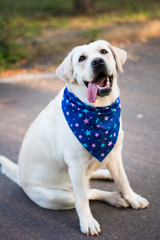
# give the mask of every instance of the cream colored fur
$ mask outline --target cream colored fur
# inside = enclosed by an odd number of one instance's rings
[[[122,122],[121,119],[119,136],[115,147],[101,163],[89,154],[78,141],[67,124],[61,109],[61,103],[64,89],[62,89],[55,99],[51,101],[47,107],[42,111],[31,125],[27,132],[22,145],[19,156],[18,166],[14,164],[9,160],[2,156],[0,158],[0,162],[2,166],[2,172],[21,186],[30,199],[41,207],[54,210],[76,208],[79,219],[81,231],[88,235],[97,235],[101,231],[99,223],[93,218],[89,205],[89,199],[95,200],[95,199],[104,201],[118,207],[128,207],[128,204],[135,209],[148,207],[148,201],[135,193],[130,186],[123,167],[121,154],[123,137]],[[112,46],[106,41],[100,40],[90,44],[77,47],[72,50],[59,67],[56,72],[59,78],[65,81],[69,90],[85,103],[96,106],[106,106],[112,104],[120,94],[117,82],[117,71],[123,71],[122,66],[126,59],[126,52],[118,48]],[[96,57],[102,57],[106,61],[108,72],[114,75],[112,91],[110,95],[105,97],[97,97],[95,103],[90,104],[87,99],[87,89],[83,81],[93,81],[93,75],[91,67],[91,60]],[[111,179],[111,175],[117,184],[118,188],[121,193],[115,192],[108,192],[89,188],[89,178],[96,178]],[[84,62],[77,62],[81,55],[88,56]],[[106,49],[109,54],[101,55],[100,49]],[[108,169],[98,170],[107,167]]]

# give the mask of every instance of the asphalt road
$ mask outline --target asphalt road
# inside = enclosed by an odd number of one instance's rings
[[[150,202],[150,208],[142,210],[124,209],[118,209],[104,203],[96,201],[90,203],[93,215],[99,221],[102,230],[102,234],[98,239],[107,240],[160,240],[160,146],[160,106],[160,38],[156,38],[142,43],[142,42],[126,45],[125,48],[129,54],[129,58],[124,67],[124,74],[119,74],[119,83],[121,94],[123,125],[125,132],[123,155],[123,159],[126,171],[133,189],[138,193],[147,198]],[[0,173],[0,240],[48,240],[97,239],[97,237],[88,237],[82,234],[79,229],[78,218],[75,210],[61,211],[54,211],[42,209],[33,203],[24,193],[21,188]],[[56,94],[64,84],[60,80],[54,79],[44,79],[40,80],[6,83],[0,84],[0,153],[17,162],[17,158],[22,140],[27,128],[36,116]],[[101,189],[112,190],[116,189],[115,183],[108,181],[92,181],[91,185]]]

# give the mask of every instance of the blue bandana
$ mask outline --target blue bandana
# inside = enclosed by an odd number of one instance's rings
[[[115,102],[109,106],[105,107],[93,107],[86,104],[76,97],[73,93],[69,92],[67,88],[65,88],[62,103],[62,107],[63,113],[68,124],[70,128],[76,137],[86,150],[93,156],[101,162],[113,148],[115,146],[118,136],[120,124],[120,119],[121,107],[120,100],[118,97]]]

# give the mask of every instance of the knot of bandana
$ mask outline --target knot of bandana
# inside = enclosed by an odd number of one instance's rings
[[[76,137],[86,150],[93,156],[101,162],[113,148],[115,146],[118,136],[120,124],[120,119],[121,107],[120,100],[118,97],[113,104],[105,107],[93,107],[88,105],[84,103],[79,99],[72,93],[68,91],[67,86],[64,91],[62,102],[62,110],[66,120],[70,128]]]

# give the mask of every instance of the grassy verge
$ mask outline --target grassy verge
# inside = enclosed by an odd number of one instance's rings
[[[151,19],[160,18],[160,1],[156,0],[114,0],[94,0],[95,10],[93,14],[81,16],[74,15],[74,7],[73,0],[68,0],[64,2],[64,0],[29,0],[25,1],[19,0],[1,0],[0,5],[0,70],[16,66],[15,63],[21,63],[23,59],[27,59],[31,54],[29,53],[30,49],[20,44],[21,40],[28,39],[38,36],[48,36],[52,34],[67,32],[71,30],[86,30],[96,35],[98,39],[98,31],[95,29],[109,25],[120,24],[126,22],[142,21]]]

